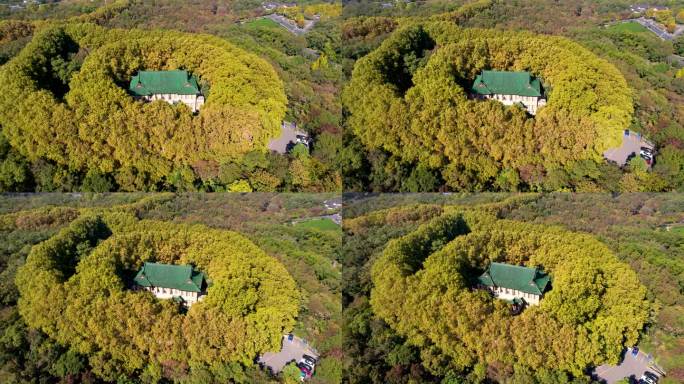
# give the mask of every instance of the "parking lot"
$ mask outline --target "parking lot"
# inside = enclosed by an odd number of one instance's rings
[[[632,355],[631,350],[627,350],[623,360],[618,366],[604,365],[597,367],[593,373],[599,381],[601,381],[607,384],[612,384],[624,378],[630,379],[630,382],[636,382],[647,370],[659,376],[658,372],[652,367],[653,361],[652,357],[649,356],[640,351],[636,356]]]
[[[612,148],[604,152],[604,156],[607,160],[612,161],[621,166],[625,165],[629,157],[633,152],[638,157],[641,147],[645,147],[653,150],[654,145],[635,132],[626,131],[623,136],[623,141],[621,146],[616,148]]]
[[[297,136],[300,135],[308,137],[307,133],[297,128],[295,123],[283,122],[281,125],[281,134],[278,138],[271,140],[268,144],[269,149],[278,153],[284,154],[288,152],[297,142]]]
[[[301,360],[304,354],[309,355],[315,358],[318,358],[318,353],[303,339],[295,337],[290,342],[286,334],[282,339],[282,347],[280,352],[268,352],[259,358],[258,362],[271,369],[271,371],[275,374],[279,373],[289,362],[293,360],[297,361]]]

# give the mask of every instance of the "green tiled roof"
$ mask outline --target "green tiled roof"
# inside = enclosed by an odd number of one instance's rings
[[[508,95],[531,96],[542,97],[542,91],[539,79],[531,76],[529,72],[523,71],[519,72],[503,71],[483,71],[476,78],[471,89],[473,93],[484,95],[499,94]]]
[[[517,290],[522,292],[539,295],[543,294],[547,286],[550,281],[550,277],[536,268],[531,268],[502,263],[492,262],[486,271],[482,275],[478,277],[478,282],[483,285],[500,287]]]
[[[136,96],[147,96],[155,94],[169,94],[192,95],[196,95],[200,93],[200,89],[197,80],[195,76],[190,76],[187,71],[181,70],[171,70],[169,71],[140,71],[130,80],[129,91]]]
[[[145,262],[143,266],[138,272],[134,279],[135,283],[141,286],[148,287],[156,287],[169,288],[192,292],[201,292],[205,281],[205,275],[201,272],[196,271],[189,265],[176,265],[155,263]]]

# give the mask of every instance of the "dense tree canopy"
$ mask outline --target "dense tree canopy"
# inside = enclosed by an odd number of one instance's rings
[[[343,101],[351,114],[349,120],[353,131],[367,148],[381,148],[399,157],[404,161],[417,163],[441,171],[441,176],[451,188],[490,188],[497,180],[514,172],[518,174],[540,166],[548,170],[565,167],[584,160],[601,161],[604,150],[620,144],[622,130],[629,126],[633,112],[631,89],[617,69],[579,45],[561,37],[536,35],[531,33],[460,28],[448,22],[412,23],[398,30],[377,49],[357,62],[350,85],[344,90]],[[542,79],[549,101],[533,118],[517,107],[506,107],[495,101],[476,101],[467,99],[467,91],[476,75],[484,69],[511,70],[526,70]]]
[[[419,347],[423,364],[436,375],[445,376],[450,373],[467,373],[475,380],[494,377],[507,378],[513,371],[518,378],[531,377],[557,377],[552,382],[562,382],[569,376],[581,376],[587,367],[608,363],[617,363],[625,345],[634,345],[650,314],[650,305],[646,298],[646,291],[628,265],[620,262],[605,245],[588,235],[574,233],[558,228],[496,219],[481,212],[466,213],[447,213],[420,227],[415,231],[390,242],[372,268],[373,289],[370,302],[375,313],[411,344]],[[519,315],[513,316],[506,303],[481,290],[473,290],[473,280],[492,261],[540,267],[552,276],[551,290],[546,293],[538,306],[528,307]]]
[[[162,378],[181,380],[190,372],[204,371],[218,375],[229,371],[240,372],[240,366],[250,366],[261,352],[279,350],[282,333],[292,330],[299,307],[300,295],[292,278],[282,264],[268,256],[250,241],[234,232],[209,229],[203,226],[179,225],[153,221],[139,221],[127,213],[110,213],[103,215],[84,215],[50,239],[35,246],[17,274],[16,281],[20,293],[19,311],[29,326],[39,329],[78,355],[87,356],[95,374],[108,382],[132,375],[139,376],[144,382],[155,382]],[[132,277],[144,261],[194,265],[209,276],[208,294],[204,300],[193,305],[186,313],[175,302],[158,300],[150,293],[130,290]]]
[[[109,30],[89,24],[68,24],[61,26],[51,26],[39,31],[19,55],[2,67],[0,74],[5,90],[0,97],[0,123],[9,142],[23,155],[32,160],[44,158],[74,170],[93,170],[104,173],[123,169],[134,175],[155,182],[183,167],[205,161],[223,163],[240,158],[249,151],[264,150],[269,138],[279,135],[279,125],[285,113],[286,101],[282,82],[267,62],[217,37],[165,31]],[[125,91],[131,78],[138,70],[164,70],[183,68],[198,76],[208,94],[206,104],[195,117],[185,105],[172,105],[162,102],[145,103],[136,101]]]

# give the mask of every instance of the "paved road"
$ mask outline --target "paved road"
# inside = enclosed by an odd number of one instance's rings
[[[318,359],[319,354],[302,339],[294,337],[292,341],[288,341],[286,334],[282,340],[282,347],[280,352],[268,352],[259,358],[258,362],[263,364],[270,369],[275,374],[279,373],[290,361],[294,360],[298,362],[306,354]]]
[[[663,29],[661,25],[650,19],[643,17],[638,18],[625,20],[622,22],[636,22],[640,24],[648,29],[654,33],[659,37],[664,40],[672,40],[680,34],[684,32],[683,28],[678,27],[673,34],[670,33]]]
[[[623,360],[620,364],[616,366],[604,365],[597,367],[593,373],[596,375],[599,380],[603,380],[607,384],[612,384],[624,378],[632,378],[637,381],[647,370],[657,375],[656,371],[650,368],[651,360],[647,355],[640,351],[636,357],[632,355],[631,350],[627,350]]]
[[[604,157],[609,160],[614,162],[621,166],[625,165],[627,158],[633,153],[639,156],[641,146],[647,147],[653,150],[653,144],[644,139],[642,136],[634,132],[630,132],[629,135],[623,135],[623,141],[621,146],[616,148],[612,148],[604,152]]]
[[[300,28],[296,23],[289,19],[281,15],[275,14],[269,14],[264,18],[268,18],[279,24],[290,32],[296,35],[302,35],[309,31],[316,23],[318,19],[310,20],[305,20],[303,28]]]

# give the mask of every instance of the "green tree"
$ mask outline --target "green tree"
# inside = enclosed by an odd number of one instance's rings
[[[78,354],[70,350],[63,354],[53,364],[51,369],[54,374],[59,377],[64,378],[68,376],[73,376],[79,374],[86,366],[84,361],[82,357]]]
[[[86,174],[83,180],[81,188],[84,192],[108,192],[114,190],[114,185],[112,180],[109,175],[105,175],[91,168]]]
[[[422,164],[420,164],[412,170],[410,176],[402,182],[402,185],[400,191],[405,192],[425,192],[434,191],[438,183],[438,179],[434,172]]]
[[[291,152],[290,150],[290,155],[297,159],[308,158],[309,156],[309,150],[307,146],[301,143],[298,143],[292,147]]]
[[[252,188],[247,180],[238,180],[228,185],[228,191],[231,192],[252,192]]]
[[[287,384],[293,384],[300,383],[301,373],[299,369],[294,362],[289,362],[283,369],[281,374],[283,382]]]

